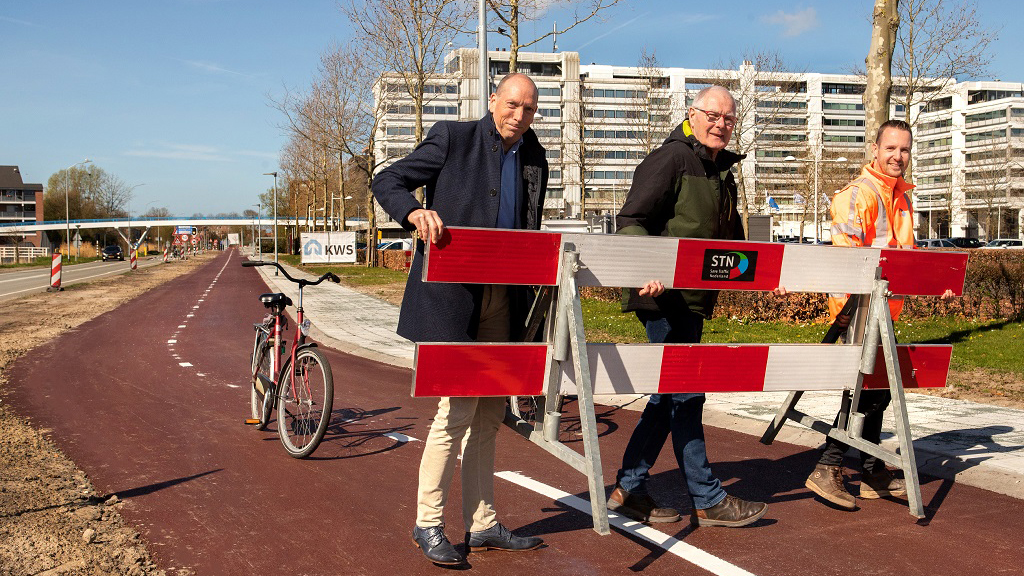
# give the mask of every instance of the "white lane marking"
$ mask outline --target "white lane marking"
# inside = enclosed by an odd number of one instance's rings
[[[201,377],[205,377],[205,374],[203,373],[196,373],[197,376]]]
[[[188,362],[181,362],[178,364],[182,367],[192,367],[192,364]]]
[[[613,512],[609,512],[609,523],[616,528],[631,535],[639,537],[660,546],[670,553],[707,571],[719,576],[754,576],[753,574],[724,560],[641,523],[630,520]],[[495,472],[495,476],[501,478],[550,498],[561,504],[574,508],[586,514],[591,514],[591,506],[588,501],[537,481],[514,471]]]
[[[188,327],[184,324],[178,326],[179,329]]]
[[[383,434],[382,436],[388,437],[400,442],[405,443],[412,441],[418,441],[418,439],[398,433],[392,432]]]
[[[192,309],[197,309],[201,307],[197,305],[192,307],[194,308]]]
[[[168,344],[173,344],[177,343],[177,340],[173,339],[166,340]]]
[[[241,388],[241,386],[232,384],[225,384],[229,387],[234,388]]]
[[[187,318],[191,318],[194,317],[194,314],[191,314],[191,313],[186,316]]]

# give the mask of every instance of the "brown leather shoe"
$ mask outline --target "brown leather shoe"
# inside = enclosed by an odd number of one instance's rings
[[[608,509],[640,522],[655,523],[668,523],[680,521],[681,517],[676,509],[664,507],[659,507],[652,497],[647,494],[631,494],[617,485],[609,498],[607,504]]]
[[[880,470],[872,473],[864,472],[862,474],[860,492],[860,497],[866,499],[873,499],[891,496],[898,497],[906,495],[906,486],[904,480],[896,477],[889,469],[884,467]]]
[[[844,484],[841,466],[832,466],[817,464],[814,470],[805,482],[805,486],[819,496],[840,507],[851,510],[856,508],[856,500],[853,495],[849,493]]]
[[[767,509],[767,504],[760,502],[754,502],[746,501],[727,494],[724,499],[714,506],[706,509],[695,509],[691,514],[691,524],[695,526],[707,526],[740,527],[748,525],[760,519],[765,513]]]

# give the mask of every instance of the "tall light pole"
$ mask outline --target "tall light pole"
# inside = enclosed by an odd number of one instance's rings
[[[66,235],[68,255],[70,258],[70,235],[69,212],[69,173],[72,168],[82,165],[91,163],[91,159],[85,159],[85,160],[72,165],[65,169],[65,193],[66,215]]]
[[[262,247],[261,242],[262,238],[261,221],[261,213],[262,207],[261,203],[256,203],[255,205],[257,208],[257,234],[253,237],[257,239],[257,251],[259,256],[259,260],[262,260]]]
[[[812,163],[814,171],[814,189],[813,187],[815,216],[814,238],[816,245],[820,240],[820,232],[819,191],[818,176],[820,162],[844,163],[849,160],[845,157],[841,156],[834,159],[820,159],[820,155],[816,153],[812,159],[799,159],[791,155],[784,158],[784,161],[791,162]]]
[[[128,191],[127,195],[128,199],[128,213],[127,230],[128,246],[129,250],[136,250],[132,242],[131,223],[131,202],[132,194],[133,190],[141,186],[145,185],[145,183],[141,183],[131,187]],[[151,202],[148,204],[152,204],[155,200]]]
[[[276,264],[278,261],[278,254],[279,250],[278,245],[278,227],[277,204],[277,179],[278,173],[275,171],[270,173],[265,173],[262,175],[272,175],[274,178],[273,199],[274,229],[274,260]],[[275,267],[275,276],[279,275],[279,270]]]
[[[478,39],[479,59],[480,85],[480,104],[481,108],[477,118],[482,117],[488,110],[489,89],[488,72],[489,72],[487,46],[486,11],[486,5],[485,0],[478,0]],[[511,70],[508,72],[515,72],[515,70]]]

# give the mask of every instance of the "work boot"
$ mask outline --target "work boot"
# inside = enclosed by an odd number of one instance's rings
[[[690,521],[692,526],[707,526],[740,527],[748,525],[760,519],[765,513],[767,509],[767,503],[746,501],[727,494],[724,499],[714,506],[704,509],[693,509]]]
[[[856,508],[856,498],[845,488],[842,472],[842,467],[825,465],[818,463],[805,482],[805,486],[819,496],[840,507],[851,510]]]
[[[875,472],[862,472],[860,492],[860,497],[864,499],[873,499],[891,496],[906,496],[906,488],[904,480],[896,477],[888,468],[883,467]]]
[[[617,485],[606,502],[608,509],[639,522],[656,523],[669,523],[679,521],[681,517],[676,509],[664,507],[659,507],[649,494],[632,494]]]

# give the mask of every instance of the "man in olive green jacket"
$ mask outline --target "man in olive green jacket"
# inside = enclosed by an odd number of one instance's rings
[[[726,88],[712,86],[699,91],[683,123],[637,167],[630,190],[617,217],[618,233],[709,239],[744,240],[743,228],[737,210],[737,188],[730,168],[744,157],[725,150],[736,123],[736,102]],[[626,448],[614,491],[609,499],[609,508],[636,520],[647,522],[677,522],[681,517],[676,510],[658,506],[646,489],[649,472],[671,431],[676,460],[685,477],[692,504],[691,525],[741,527],[759,520],[768,508],[765,503],[745,501],[727,494],[713,473],[707,458],[702,421],[704,394],[652,394]],[[704,318],[711,318],[718,291],[696,290],[665,290],[661,281],[653,280],[641,289],[624,292],[623,312],[635,312],[653,343],[696,343],[701,340]]]

